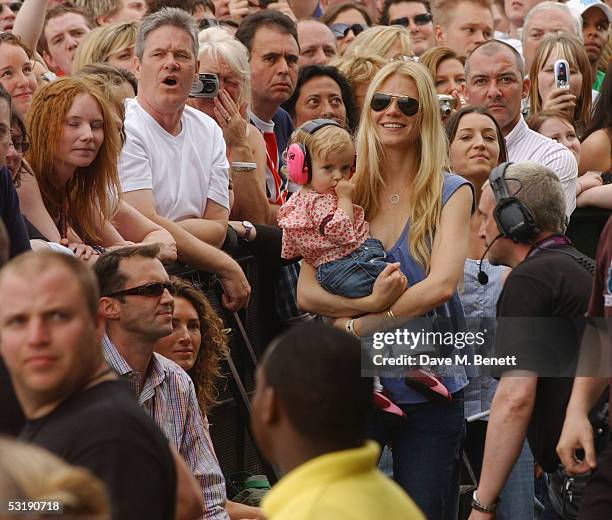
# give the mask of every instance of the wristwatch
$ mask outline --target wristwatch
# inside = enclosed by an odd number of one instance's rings
[[[243,238],[244,240],[251,241],[254,229],[254,225],[249,221],[246,220],[241,222],[242,225],[245,229],[246,230],[245,234]]]
[[[472,499],[471,506],[474,510],[484,513],[491,513],[495,512],[499,503],[499,499],[492,504],[483,504],[478,500],[475,489]]]

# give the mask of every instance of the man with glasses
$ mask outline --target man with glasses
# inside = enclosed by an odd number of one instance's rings
[[[491,0],[434,0],[431,5],[435,30],[435,37],[438,45],[444,45],[450,48],[460,56],[466,56],[474,50],[477,46],[485,41],[492,39],[494,26]]]
[[[382,25],[400,25],[406,27],[410,34],[415,56],[420,56],[428,49],[436,45],[435,37],[433,27],[432,16],[428,11],[428,2],[425,0],[386,0],[383,7],[380,21]]]
[[[0,0],[0,32],[8,32],[12,31],[17,12],[18,12],[21,7],[22,3],[21,1],[11,0]]]
[[[10,131],[11,127],[11,97],[1,84],[0,87],[0,216],[8,232],[10,240],[10,258],[30,249],[30,245],[27,230],[19,208],[19,201],[9,169],[5,167],[7,156],[14,149]]]
[[[100,288],[99,309],[107,324],[103,344],[105,357],[110,366],[129,384],[139,403],[162,430],[172,445],[176,447],[200,485],[206,519],[227,519],[225,482],[209,434],[207,421],[202,417],[193,384],[189,376],[177,365],[154,351],[155,342],[171,333],[174,300],[170,292],[171,284],[163,265],[157,258],[159,250],[158,246],[126,247],[103,255],[94,266]]]

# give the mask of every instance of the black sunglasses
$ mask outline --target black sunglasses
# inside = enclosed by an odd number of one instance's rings
[[[22,6],[22,2],[18,1],[17,2],[13,2],[2,4],[0,4],[0,12],[4,6],[8,7],[11,11],[15,13],[19,11]]]
[[[339,39],[346,37],[349,31],[352,30],[355,36],[356,36],[370,27],[366,24],[354,24],[336,23],[329,26],[336,38]]]
[[[420,26],[426,25],[432,22],[432,15],[429,13],[423,13],[417,15],[413,17],[413,21],[415,25]],[[389,25],[399,25],[405,27],[409,27],[410,21],[410,17],[401,17],[390,21]]]
[[[166,289],[172,293],[173,287],[172,282],[153,282],[147,284],[106,294],[105,297],[117,297],[131,295],[149,297],[161,297]]]
[[[370,105],[371,109],[377,112],[383,111],[389,107],[394,99],[397,99],[398,108],[400,109],[403,114],[409,117],[416,115],[419,109],[419,101],[416,99],[411,97],[380,93],[375,93],[372,98]]]

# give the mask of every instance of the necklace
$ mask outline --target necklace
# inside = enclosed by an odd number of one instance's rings
[[[389,200],[391,204],[395,204],[399,203],[400,199],[400,198],[399,194],[395,193],[397,194],[392,194],[389,198]]]

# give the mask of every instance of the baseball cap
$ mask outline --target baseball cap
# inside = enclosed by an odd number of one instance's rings
[[[581,16],[587,10],[594,7],[598,8],[607,16],[609,23],[612,23],[612,9],[605,3],[600,0],[571,0],[565,5],[569,8]]]

